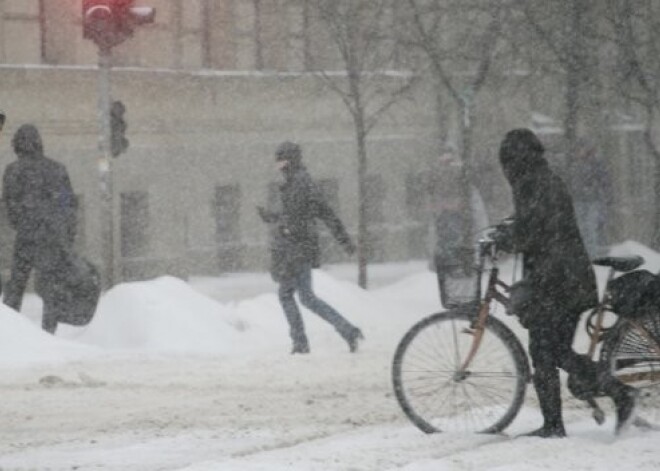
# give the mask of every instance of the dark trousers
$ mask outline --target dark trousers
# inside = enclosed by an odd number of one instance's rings
[[[63,269],[63,258],[66,252],[65,248],[53,241],[39,242],[31,239],[18,237],[15,241],[10,280],[7,283],[4,295],[4,304],[19,312],[30,275],[33,269],[38,270],[44,287],[39,294],[42,298],[44,303],[42,318],[42,327],[46,332],[55,333],[59,312],[56,306],[59,294],[50,284],[48,280],[52,280],[56,276],[56,272]]]
[[[311,268],[306,268],[297,274],[291,277],[280,280],[278,295],[290,328],[290,335],[294,346],[306,346],[308,342],[305,331],[302,317],[294,296],[297,291],[301,304],[306,307],[333,326],[344,339],[349,339],[357,329],[334,309],[315,295],[312,288],[312,275]]]
[[[569,373],[581,376],[587,376],[596,380],[596,364],[589,358],[574,351],[572,346],[580,315],[565,315],[558,309],[548,315],[540,322],[536,322],[536,319],[532,320],[529,329],[529,350],[533,365],[535,370],[547,372],[560,368]]]
[[[23,298],[34,263],[36,252],[36,243],[28,239],[19,238],[15,239],[10,278],[7,283],[4,298],[4,304],[17,311],[20,311]]]
[[[529,351],[534,369],[533,383],[538,397],[546,426],[552,428],[563,427],[561,395],[559,368],[576,377],[583,383],[597,385],[597,368],[595,363],[589,358],[574,351],[572,345],[580,315],[567,315],[558,310],[547,310],[531,320],[529,328]]]
[[[567,314],[555,306],[531,321],[529,328],[529,351],[534,369],[533,381],[539,400],[546,425],[552,427],[562,425],[561,399],[559,367],[569,374],[569,387],[574,395],[580,399],[588,399],[605,394],[614,399],[623,393],[627,387],[617,379],[610,375],[599,375],[597,364],[587,356],[579,354],[573,350],[572,346],[579,319],[579,314]]]

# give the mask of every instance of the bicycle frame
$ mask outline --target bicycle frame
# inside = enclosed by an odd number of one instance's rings
[[[478,248],[479,260],[476,268],[477,276],[475,299],[479,300],[479,305],[478,314],[471,326],[473,338],[474,339],[470,349],[463,363],[457,372],[457,375],[464,374],[479,350],[485,329],[485,327],[490,311],[490,305],[493,300],[497,301],[506,307],[508,306],[508,299],[498,288],[508,291],[511,287],[499,279],[499,269],[497,263],[498,259],[496,247],[493,241],[482,239],[477,244]],[[485,293],[482,298],[481,281],[485,270],[485,266],[487,257],[491,262],[491,266],[488,270],[489,274]]]
[[[592,309],[588,317],[590,319],[595,316],[595,323],[593,331],[591,333],[587,332],[590,338],[587,354],[588,357],[593,359],[597,346],[603,339],[603,335],[607,330],[604,326],[605,313],[609,310],[606,309],[608,298],[608,293],[605,287],[597,306]],[[610,268],[606,282],[606,287],[613,278],[616,271]],[[616,322],[620,322],[618,318]]]
[[[469,333],[473,335],[473,342],[456,374],[458,376],[465,374],[469,368],[478,351],[482,341],[487,320],[490,314],[491,302],[496,301],[508,309],[509,303],[509,298],[506,293],[510,292],[511,286],[499,279],[500,270],[498,266],[498,254],[495,242],[488,239],[482,239],[477,243],[478,255],[478,261],[476,267],[477,279],[475,297],[478,303],[477,315],[473,321]],[[592,331],[586,330],[589,337],[589,344],[587,356],[592,359],[595,355],[598,344],[604,340],[607,333],[621,323],[628,323],[633,326],[638,333],[649,342],[656,354],[660,357],[660,344],[649,334],[647,330],[636,321],[618,316],[613,326],[605,327],[605,314],[612,311],[608,308],[609,302],[609,293],[605,287],[597,305],[591,311],[588,317],[595,319]],[[641,373],[637,372],[618,376],[623,382],[630,382],[643,380],[660,381],[660,373],[649,372]],[[616,274],[616,270],[610,268],[606,282],[606,287]],[[482,294],[482,280],[487,271],[488,277],[485,291]],[[589,403],[595,410],[598,406],[589,399]],[[490,263],[490,267],[486,268],[487,259]]]

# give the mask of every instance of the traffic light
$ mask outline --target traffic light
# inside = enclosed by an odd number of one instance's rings
[[[151,7],[140,7],[134,6],[134,0],[82,0],[83,37],[94,41],[99,47],[109,49],[123,42],[131,36],[136,26],[151,23],[155,20],[155,9]]]
[[[115,158],[126,151],[129,145],[129,141],[125,136],[127,125],[124,119],[124,115],[126,110],[125,105],[120,101],[114,101],[111,106],[110,111],[110,130],[111,128],[110,145],[111,155]]]

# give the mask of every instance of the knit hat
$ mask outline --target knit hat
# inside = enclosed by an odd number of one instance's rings
[[[296,143],[289,141],[285,141],[279,145],[275,153],[276,161],[283,161],[285,160],[295,164],[300,163],[302,158],[302,154],[300,146]]]

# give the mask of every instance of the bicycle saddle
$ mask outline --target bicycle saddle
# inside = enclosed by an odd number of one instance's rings
[[[644,257],[639,256],[617,257],[607,256],[609,257],[602,257],[592,260],[593,265],[610,267],[616,271],[623,272],[631,271],[639,267],[645,263]]]

